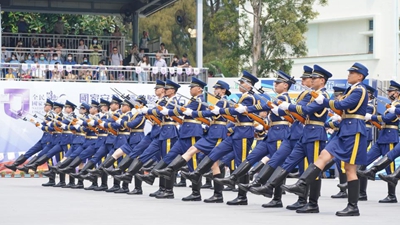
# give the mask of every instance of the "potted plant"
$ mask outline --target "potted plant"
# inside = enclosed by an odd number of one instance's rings
[[[0,174],[2,178],[4,178],[6,174],[5,170],[4,172],[3,170]]]
[[[25,177],[25,172],[24,171],[20,171],[20,175],[22,179],[23,178]]]
[[[35,174],[35,172],[29,172],[30,177],[33,178]]]
[[[43,171],[42,170],[38,170],[37,173],[40,179],[41,178],[43,177],[43,173],[42,175]]]
[[[15,173],[13,170],[10,175],[12,179],[13,177],[14,179]]]

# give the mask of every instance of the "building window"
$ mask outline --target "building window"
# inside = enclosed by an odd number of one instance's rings
[[[373,37],[368,37],[368,53],[373,53]]]
[[[373,20],[369,20],[369,30],[372,31],[374,27],[374,25]]]

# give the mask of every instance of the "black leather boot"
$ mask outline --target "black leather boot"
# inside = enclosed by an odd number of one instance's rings
[[[155,179],[155,175],[151,172],[150,174],[146,175],[139,174],[135,174],[135,178],[136,177],[142,181],[150,185],[153,185]],[[168,166],[163,160],[160,160],[154,168],[153,170],[160,169],[164,168]],[[174,183],[175,175],[171,178],[173,178],[172,182],[172,186]]]
[[[106,168],[113,166],[113,165],[116,160],[116,159],[111,156],[113,155],[109,155],[104,161],[104,162],[100,164],[97,168],[97,169],[88,170],[89,174],[90,172],[91,174],[99,177],[100,176],[103,174],[103,169]]]
[[[140,169],[143,171],[147,171],[149,172],[154,169],[154,168],[157,163],[158,162],[152,159],[150,160],[149,160],[145,163],[144,164],[142,168]]]
[[[271,166],[267,164],[262,167],[258,174],[252,182],[248,184],[240,184],[239,182],[238,187],[241,189],[245,191],[250,191],[250,188],[256,187],[260,187],[267,182],[275,170],[275,168],[271,167]]]
[[[182,201],[201,201],[201,196],[200,191],[201,187],[201,183],[197,183],[199,184],[192,184],[192,192],[189,196],[182,198]]]
[[[262,205],[263,208],[281,208],[283,207],[282,200],[282,190],[280,186],[277,186],[274,191],[274,195],[272,200],[269,203],[265,204]]]
[[[165,185],[165,180],[167,179],[165,179],[161,177],[160,179],[159,177],[159,189],[155,192],[149,194],[150,197],[155,197],[162,192],[164,192],[166,188],[165,187],[166,183]]]
[[[173,199],[174,197],[173,186],[174,188],[174,178],[173,176],[170,180],[164,179],[165,183],[165,191],[159,192],[155,197],[158,199]],[[174,176],[176,175],[172,175]]]
[[[74,169],[82,163],[81,157],[80,159],[79,155],[78,157],[74,158],[68,165],[63,168],[60,168],[58,171],[61,173],[73,173],[77,170]]]
[[[246,160],[247,161],[243,161],[233,173],[227,178],[216,178],[214,181],[223,185],[225,185],[229,187],[234,188],[236,183],[239,178],[247,174],[247,173],[251,168],[252,165]]]
[[[143,162],[141,161],[137,158],[136,157],[130,165],[128,169],[124,174],[120,175],[115,175],[114,178],[119,181],[128,182],[126,183],[131,183],[134,175],[139,172],[142,166],[143,166]]]
[[[307,204],[307,201],[305,197],[303,196],[298,196],[298,200],[294,203],[290,205],[286,206],[286,209],[291,210],[295,210],[299,209],[303,207]]]
[[[75,189],[84,189],[84,184],[82,179],[79,179],[76,185],[75,185],[70,188]]]
[[[61,187],[64,188],[73,188],[71,187],[75,186],[75,178],[71,177],[69,177],[69,183],[65,186]]]
[[[3,165],[7,168],[13,171],[16,171],[17,170],[17,166],[21,165],[23,163],[27,160],[25,156],[23,154],[21,155],[10,165]]]
[[[113,193],[119,194],[124,193],[129,193],[129,183],[123,182],[121,188],[118,190]]]
[[[49,178],[49,181],[46,183],[42,184],[43,187],[51,187],[55,185],[56,185],[55,182],[56,181],[52,178]]]
[[[398,166],[396,170],[392,174],[388,175],[378,174],[379,177],[384,181],[395,186],[397,185],[398,181],[400,178],[400,166]]]
[[[118,167],[116,168],[111,167],[105,168],[102,170],[105,172],[109,175],[113,176],[122,174],[131,164],[133,161],[133,159],[128,156],[126,156],[120,161],[122,162],[118,163]]]
[[[204,183],[201,187],[201,189],[211,189],[212,187],[212,179],[208,178],[206,178],[206,180],[205,185]]]
[[[26,168],[31,169],[34,171],[36,171],[38,166],[42,165],[42,164],[46,163],[49,158],[45,155],[40,156],[37,160],[26,165]]]
[[[261,170],[265,165],[261,160],[257,165],[251,168],[248,173],[249,173],[249,179],[252,180],[253,180],[255,174],[261,171]]]
[[[360,188],[359,193],[359,201],[366,201],[368,200],[367,195],[366,189],[367,190],[368,179],[365,177],[358,176]],[[366,169],[366,166],[362,165],[363,166],[360,166],[359,170],[362,171]],[[347,186],[346,187],[347,189]]]
[[[108,190],[108,178],[107,174],[104,173],[101,177],[101,185],[96,188],[94,188],[94,191],[104,191]],[[97,176],[95,181],[97,182]]]
[[[335,164],[335,160],[332,159],[332,160],[327,163],[322,171],[323,172],[327,171],[328,170]]]
[[[53,167],[49,167],[53,169],[58,173],[65,173],[60,170],[63,169],[69,166],[69,164],[75,159],[71,158],[66,158],[66,159],[58,163],[57,164],[57,165]]]
[[[338,194],[330,196],[332,197],[330,198],[347,198],[347,193],[346,189],[348,189],[341,186],[339,186],[340,190]],[[340,170],[339,173],[339,183],[342,184],[346,183],[347,181],[347,176],[346,174],[341,172]]]
[[[358,203],[359,193],[359,188],[360,190],[359,184],[359,180],[351,180],[353,181],[348,181],[348,203],[347,207],[343,210],[341,211],[337,211],[336,214],[338,216],[358,216],[360,215],[357,203]]]
[[[392,161],[385,155],[369,169],[361,171],[362,170],[357,170],[357,175],[363,177],[365,177],[370,180],[375,180],[375,176],[377,172],[387,167]]]
[[[213,180],[214,177],[213,172],[212,170],[209,170],[209,172],[203,174],[203,177],[208,178],[212,180]],[[221,172],[221,175],[223,170],[225,175],[225,166],[226,166],[222,161],[218,161],[218,165]]]
[[[171,179],[171,178],[179,169],[187,164],[187,162],[181,155],[177,155],[175,159],[165,168],[161,169],[153,169],[152,172],[153,173],[158,177],[163,177],[166,179]]]
[[[91,185],[91,186],[84,188],[84,190],[95,190],[93,189],[98,188],[98,185],[97,180],[95,183],[94,181]]]
[[[65,186],[66,186],[65,178],[65,174],[60,174],[59,176],[60,180],[61,181],[57,184],[52,187],[61,187],[61,188]]]
[[[37,155],[33,156],[31,160],[25,165],[18,167],[15,168],[21,171],[24,171],[26,175],[27,174],[29,173],[29,168],[26,167],[27,164],[31,164],[35,162],[38,158]]]
[[[250,192],[257,195],[262,195],[266,197],[271,198],[274,192],[273,193],[273,189],[281,185],[284,181],[288,173],[287,171],[280,167],[278,167],[272,174],[266,184],[262,186],[257,187],[253,187],[249,189]]]
[[[214,183],[214,195],[209,198],[204,200],[205,203],[223,203],[223,195],[222,193],[223,189],[223,185],[222,185],[218,183]],[[220,174],[218,174],[214,175],[214,178],[220,178],[224,177],[224,173],[225,171],[222,172],[222,169]]]
[[[113,185],[113,186],[105,191],[108,193],[114,193],[114,192],[119,190],[120,188],[120,181],[119,181],[115,179],[114,178]]]
[[[248,203],[247,196],[247,192],[241,189],[239,189],[237,198],[236,198],[232,200],[227,202],[227,205],[247,205]],[[241,177],[240,176],[239,181],[240,183],[244,183],[245,184],[249,182],[249,176],[247,175],[245,175]]]
[[[77,179],[83,179],[82,175],[84,175],[88,173],[87,171],[90,169],[94,168],[95,165],[96,164],[91,161],[88,161],[81,170],[77,173],[72,173],[69,175]],[[97,179],[96,182],[97,184]]]
[[[143,194],[142,187],[142,181],[140,180],[135,176],[134,179],[135,186],[134,189],[130,192],[126,194],[130,195],[141,195]],[[141,171],[138,173],[143,174],[143,171]]]
[[[174,187],[186,187],[187,183],[186,185],[186,179],[184,177],[180,176],[180,181],[178,183],[174,182]],[[176,178],[175,179],[176,181]]]
[[[318,198],[319,200],[321,185],[321,179],[319,179],[312,182],[311,182],[309,186],[310,190],[309,202],[303,207],[296,210],[297,213],[319,213]]]
[[[203,174],[209,171],[214,163],[208,156],[205,156],[198,166],[194,172],[183,172],[182,170],[181,174],[185,179],[189,179],[192,183],[192,184],[196,184],[200,183],[202,175]]]
[[[393,184],[388,183],[388,193],[387,197],[383,198],[385,199],[379,200],[379,203],[397,203],[397,200],[395,192],[396,190],[396,185],[391,185]]]
[[[305,172],[304,172],[296,183],[292,185],[282,185],[282,189],[285,191],[296,194],[296,195],[300,195],[304,196],[306,194],[307,190],[307,184],[311,183],[312,182],[318,177],[321,172],[321,169],[320,169],[312,163],[312,165],[311,163]]]

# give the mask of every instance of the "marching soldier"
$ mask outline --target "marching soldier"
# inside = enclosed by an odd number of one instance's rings
[[[309,105],[309,107],[317,107],[317,105],[322,105],[336,111],[343,110],[342,121],[340,124],[338,135],[329,142],[321,152],[317,160],[309,166],[296,183],[292,185],[283,185],[282,188],[286,191],[300,195],[304,195],[307,190],[307,186],[315,181],[327,163],[335,157],[345,162],[345,167],[348,183],[348,202],[347,206],[344,210],[336,212],[336,216],[359,216],[358,202],[359,192],[359,183],[356,171],[358,165],[364,165],[366,162],[367,146],[367,136],[365,122],[365,118],[368,102],[368,95],[365,87],[362,82],[368,74],[368,69],[363,65],[359,63],[355,63],[349,70],[348,81],[352,86],[346,90],[343,100],[329,100],[320,93],[314,102]]]
[[[387,111],[382,115],[377,116],[369,113],[366,114],[365,119],[367,121],[371,120],[372,121],[384,123],[383,124],[376,143],[372,146],[367,155],[367,163],[364,165],[368,165],[375,161],[379,156],[384,156],[383,160],[388,152],[393,150],[395,145],[397,145],[399,137],[398,136],[398,130],[399,120],[395,113],[391,113]],[[391,101],[391,106],[395,107],[400,103],[398,99],[399,99],[400,84],[392,80],[388,89],[387,88],[388,93],[387,93]],[[379,203],[397,203],[397,199],[395,194],[396,186],[388,183],[388,196],[385,198],[379,201]],[[393,161],[386,169],[387,174],[391,174],[394,170],[395,166]],[[358,175],[369,178],[368,171],[362,171],[358,171]]]

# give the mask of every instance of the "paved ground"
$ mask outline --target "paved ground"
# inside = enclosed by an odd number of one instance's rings
[[[317,214],[302,215],[285,209],[265,209],[260,206],[271,199],[249,194],[249,206],[228,206],[224,204],[208,204],[201,202],[182,202],[181,198],[191,193],[189,188],[175,188],[175,199],[165,200],[151,198],[147,195],[156,190],[158,186],[151,186],[144,184],[144,196],[129,196],[125,194],[112,194],[101,192],[53,188],[46,188],[39,186],[47,179],[35,178],[0,178],[0,225],[18,224],[23,225],[27,224],[32,225],[40,224],[53,225],[80,225],[131,224],[140,225],[163,224],[167,225],[172,224],[180,225],[197,224],[207,225],[211,224],[242,225],[253,224],[305,224],[309,225],[316,224],[360,224],[364,225],[371,224],[385,224],[389,222],[396,224],[400,224],[400,203],[394,204],[379,204],[378,200],[386,196],[386,184],[381,181],[370,182],[368,187],[369,201],[359,203],[361,217],[344,218],[336,217],[335,212],[345,207],[347,200],[342,199],[338,200],[330,199],[330,195],[339,191],[336,187],[337,180],[323,179],[322,194],[319,204],[321,213]],[[298,198],[294,195],[286,194],[283,200],[285,205],[292,203]],[[224,192],[225,202],[234,198],[237,193],[229,192]],[[213,190],[202,190],[203,198],[211,196]],[[289,184],[293,183],[295,179],[287,179]]]

